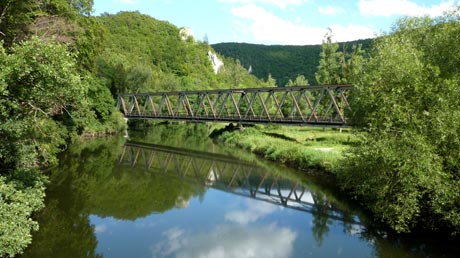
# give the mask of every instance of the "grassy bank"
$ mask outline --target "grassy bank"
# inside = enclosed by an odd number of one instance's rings
[[[227,145],[234,146],[247,150],[263,157],[269,160],[282,163],[298,169],[304,170],[314,168],[319,168],[328,171],[334,171],[340,158],[342,157],[344,151],[351,146],[356,140],[353,134],[348,130],[342,130],[327,128],[296,127],[266,126],[257,126],[253,127],[248,127],[243,130],[224,131],[217,139]]]

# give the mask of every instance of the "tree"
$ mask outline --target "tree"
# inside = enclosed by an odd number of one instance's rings
[[[320,61],[317,72],[315,73],[315,77],[319,85],[334,84],[340,84],[341,82],[340,72],[341,64],[340,62],[341,58],[341,53],[337,52],[339,47],[338,43],[334,43],[332,40],[332,32],[329,28],[329,33],[326,33],[325,38],[321,46]]]
[[[309,84],[308,80],[302,75],[298,75],[294,81],[290,80],[288,82],[286,85],[286,87],[295,86],[308,86]]]
[[[427,17],[401,19],[392,34],[379,38],[364,69],[357,78],[350,98],[352,107],[351,123],[360,130],[361,143],[351,150],[338,176],[345,187],[354,191],[374,214],[376,218],[385,222],[397,231],[407,232],[416,227],[425,227],[431,229],[447,228],[452,232],[460,232],[460,196],[458,192],[460,185],[460,112],[457,108],[460,104],[460,93],[458,89],[460,77],[456,71],[458,67],[447,65],[457,63],[457,52],[450,55],[444,55],[446,49],[453,51],[459,48],[455,39],[459,33],[460,17],[458,11],[437,19]]]
[[[361,44],[353,44],[352,46],[351,53],[347,53],[348,45],[344,44],[342,46],[342,51],[339,51],[339,44],[332,41],[332,31],[330,30],[325,36],[325,38],[321,47],[320,59],[318,68],[315,74],[316,81],[321,85],[333,84],[341,84],[352,83],[360,73],[364,62],[362,46]]]
[[[42,163],[46,164],[55,162],[55,155],[59,150],[59,146],[65,145],[66,131],[63,123],[57,121],[66,121],[88,109],[87,86],[83,81],[77,71],[73,57],[67,50],[65,46],[44,42],[35,38],[20,45],[13,46],[10,50],[11,54],[2,54],[2,69],[0,76],[3,80],[5,86],[0,99],[1,104],[0,115],[1,126],[0,131],[5,135],[2,140],[6,146],[11,146],[8,152],[15,155],[7,155],[0,159],[0,167],[33,167]],[[73,123],[74,128],[83,127],[86,125]]]
[[[32,40],[13,46],[7,54],[4,48],[0,46],[0,112],[0,206],[1,211],[0,242],[0,256],[7,254],[11,256],[21,252],[31,240],[30,230],[37,230],[37,224],[29,218],[32,213],[43,207],[44,189],[43,180],[38,172],[34,168],[44,164],[56,163],[56,154],[66,143],[67,138],[70,133],[66,126],[66,122],[77,116],[81,117],[82,111],[88,110],[86,94],[86,85],[81,79],[77,72],[73,56],[67,51],[65,46],[48,43],[33,37]],[[75,122],[74,127],[83,126]],[[9,226],[14,225],[14,230]]]
[[[271,76],[273,75],[269,74],[265,84],[267,85],[265,86],[272,87],[276,87],[276,79]]]
[[[208,36],[206,33],[203,38],[203,43],[208,44],[209,44],[209,41]]]
[[[43,208],[43,202],[45,194],[43,179],[34,171],[30,171],[20,170],[7,177],[0,175],[0,255],[3,257],[12,257],[21,252],[32,241],[31,230],[38,231],[38,226],[37,222],[30,219],[31,214]],[[26,177],[28,183],[24,182]]]

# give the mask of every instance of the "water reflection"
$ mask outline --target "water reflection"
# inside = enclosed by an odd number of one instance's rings
[[[286,170],[270,165],[257,164],[244,156],[232,156],[137,142],[126,142],[121,138],[108,138],[74,145],[61,158],[61,165],[52,171],[47,192],[47,206],[37,217],[40,224],[40,231],[34,235],[33,243],[22,257],[223,257],[335,257],[403,257],[434,256],[426,245],[411,245],[407,248],[401,240],[389,241],[386,234],[374,234],[365,227],[353,210],[316,186]],[[201,150],[207,149],[200,145]]]
[[[120,163],[129,167],[142,169],[156,173],[165,174],[186,180],[191,180],[196,183],[241,196],[248,197],[261,201],[282,206],[293,209],[318,215],[325,218],[327,224],[328,219],[354,224],[360,224],[357,218],[333,205],[321,192],[313,192],[300,182],[291,180],[285,176],[247,162],[229,156],[169,147],[160,145],[135,142],[127,142],[124,147],[120,159]],[[254,215],[247,214],[247,218]]]
[[[177,228],[173,228],[163,233],[167,238],[164,242],[160,242],[152,247],[153,257],[168,257],[172,255],[175,257],[212,257],[216,258],[233,257],[237,258],[262,257],[291,257],[294,249],[294,243],[297,237],[297,233],[290,228],[282,227],[272,224],[267,226],[245,227],[222,225],[210,232],[203,232],[193,235],[189,235],[183,230]]]

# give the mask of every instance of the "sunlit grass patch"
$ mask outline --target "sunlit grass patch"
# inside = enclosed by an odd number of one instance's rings
[[[331,171],[342,156],[344,151],[356,140],[352,133],[348,130],[328,129],[319,128],[271,126],[259,126],[246,128],[242,131],[224,132],[219,139],[225,143],[253,152],[269,160],[291,165],[299,169],[318,168],[322,168]]]

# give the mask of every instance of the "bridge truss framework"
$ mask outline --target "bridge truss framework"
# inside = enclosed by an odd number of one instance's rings
[[[328,85],[324,86],[308,86],[259,88],[191,91],[183,91],[148,93],[124,94],[119,95],[117,105],[118,109],[122,111],[125,117],[131,119],[163,119],[167,120],[208,121],[234,122],[243,124],[252,123],[264,123],[345,127],[347,123],[345,113],[350,107],[347,98],[347,92],[352,89],[352,85]]]

